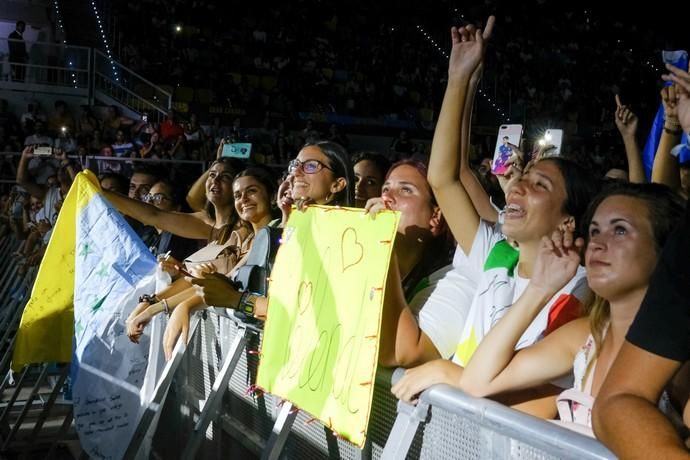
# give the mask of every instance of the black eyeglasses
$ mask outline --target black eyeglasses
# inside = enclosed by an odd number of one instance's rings
[[[314,174],[318,172],[323,168],[333,171],[332,168],[327,166],[323,163],[318,160],[313,159],[307,160],[303,162],[297,159],[290,160],[288,167],[288,172],[293,175],[300,167],[305,174]]]

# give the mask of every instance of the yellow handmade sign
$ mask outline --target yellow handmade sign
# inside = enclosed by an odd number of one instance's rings
[[[268,316],[265,326],[257,384],[266,391],[288,400],[320,420],[331,429],[360,447],[364,444],[370,412],[378,353],[379,335],[385,282],[399,218],[398,212],[383,211],[373,219],[360,210],[317,206],[308,208],[306,212],[293,212],[287,224],[271,275]]]

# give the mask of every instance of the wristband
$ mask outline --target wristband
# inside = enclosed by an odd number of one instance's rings
[[[166,316],[170,316],[170,312],[167,299],[162,299],[161,302],[163,306],[164,311],[166,315]]]

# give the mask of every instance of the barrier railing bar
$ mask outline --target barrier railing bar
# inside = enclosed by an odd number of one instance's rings
[[[173,351],[173,357],[167,363],[155,388],[151,401],[145,404],[144,412],[141,416],[128,447],[122,459],[134,459],[158,412],[162,409],[162,405],[176,371],[179,367],[186,352],[186,346],[180,338],[177,342]],[[190,341],[198,329],[201,321],[199,316],[195,315],[191,322],[189,335]]]
[[[284,401],[282,405],[272,431],[260,460],[278,460],[287,440],[295,420],[298,414],[298,410],[288,401]]]
[[[18,431],[24,419],[28,413],[34,400],[38,394],[40,388],[48,372],[48,364],[43,364],[41,370],[41,371],[25,401],[23,401],[23,406],[21,411],[14,423],[8,435],[4,440],[2,448],[3,452],[7,450],[14,437]],[[20,391],[19,386],[16,391],[17,393]]]
[[[46,456],[46,460],[51,460],[55,454],[57,448],[58,442],[66,438],[66,434],[70,427],[72,423],[73,417],[73,408],[74,407],[70,406],[69,410],[55,438],[47,455]]]
[[[236,334],[232,344],[224,360],[220,371],[214,382],[212,389],[204,404],[196,424],[184,450],[181,458],[193,460],[198,449],[207,427],[211,421],[217,414],[221,404],[223,395],[227,390],[230,379],[245,348],[247,341],[248,328],[240,326]]]
[[[420,396],[419,401],[430,405],[432,409],[436,407],[452,413],[465,416],[488,428],[536,448],[565,459],[614,459],[614,455],[596,439],[588,437],[536,417],[514,410],[494,401],[474,398],[458,389],[445,385],[436,385],[423,392]]]
[[[12,394],[0,417],[0,427],[4,427],[7,421],[8,416],[14,405],[19,395],[19,391],[23,386],[23,384],[32,366],[28,365],[25,366],[17,383],[15,390]]]
[[[44,405],[44,409],[39,416],[29,438],[29,443],[32,444],[35,442],[44,423],[51,411],[56,401],[69,374],[70,366],[65,365],[62,369],[58,379],[55,385],[52,389],[49,399]]]

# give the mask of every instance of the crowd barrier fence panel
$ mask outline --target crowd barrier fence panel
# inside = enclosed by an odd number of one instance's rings
[[[268,456],[273,425],[285,406],[276,396],[248,392],[255,376],[257,360],[254,350],[259,350],[261,337],[256,335],[254,344],[248,341],[248,352],[242,354],[230,379],[219,415],[214,418],[199,445],[196,458],[211,458],[238,443],[258,457],[263,453],[263,458],[330,459],[357,459],[401,458],[420,459],[452,458],[473,459],[499,458],[542,459],[613,459],[613,454],[597,441],[554,424],[519,412],[489,400],[473,398],[458,390],[443,386],[436,386],[422,393],[418,409],[397,401],[389,391],[394,372],[389,369],[378,369],[367,443],[363,450],[335,436],[320,423],[302,411],[287,411],[295,419],[280,456]],[[182,452],[193,433],[201,411],[210,394],[227,349],[244,329],[242,325],[231,319],[210,313],[189,345],[182,371],[178,374],[163,409],[163,414],[175,414],[175,417],[162,416],[154,440],[154,451],[163,458],[172,451]],[[172,448],[165,433],[171,433],[176,423],[184,433]],[[400,437],[400,428],[412,412],[417,424],[408,424],[404,439]],[[397,443],[398,449],[392,451],[387,442]]]
[[[229,457],[232,452],[267,458],[306,459],[350,459],[354,460],[400,458],[417,459],[455,458],[468,459],[503,458],[536,459],[610,459],[615,457],[600,442],[551,423],[516,411],[490,400],[473,398],[456,389],[445,386],[435,386],[422,393],[417,407],[397,401],[390,391],[391,383],[401,371],[379,368],[377,374],[367,442],[362,450],[336,436],[308,414],[298,410],[286,410],[286,403],[272,395],[253,390],[251,384],[255,381],[262,335],[260,331],[228,315],[209,311],[197,314],[198,321],[186,349],[178,343],[171,372],[162,376],[159,387],[169,386],[167,397],[154,398],[142,427],[158,416],[159,420],[153,438],[153,455],[162,458],[190,458],[207,459]],[[46,364],[26,367],[8,400],[5,395],[10,388],[8,368],[14,334],[35,273],[18,274],[16,265],[11,261],[0,269],[1,330],[4,353],[0,369],[6,375],[0,387],[3,407],[0,421],[10,423],[2,429],[3,450],[37,440],[51,409],[56,408],[67,366],[52,372],[53,381],[47,403],[41,398],[42,411],[33,410],[50,369]],[[284,418],[292,418],[291,430],[283,432],[284,448],[271,451],[271,437],[280,434],[276,421],[282,412]],[[53,442],[71,437],[72,412],[62,410],[60,428],[51,432]],[[27,420],[29,413],[35,422],[28,438],[18,439],[19,426]],[[0,250],[16,248],[18,242],[6,237],[0,240]],[[142,437],[132,439],[132,452],[147,430],[138,430]],[[23,295],[17,297],[19,283],[24,283]]]

